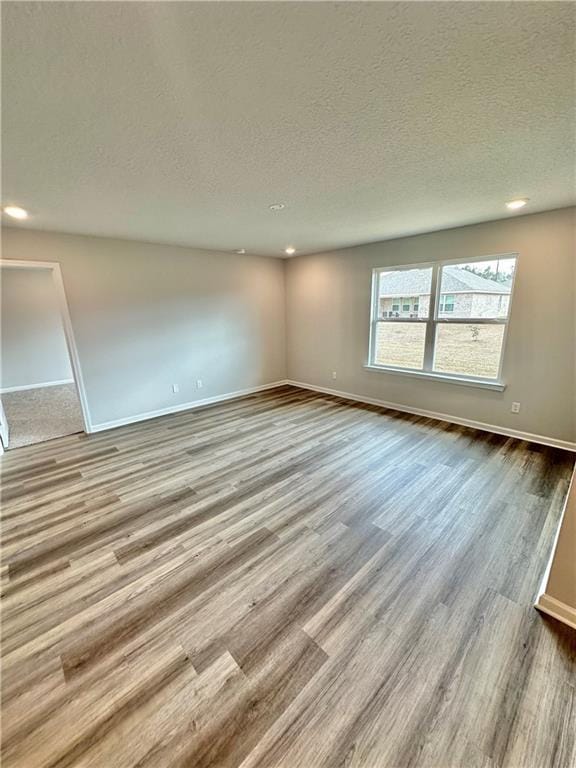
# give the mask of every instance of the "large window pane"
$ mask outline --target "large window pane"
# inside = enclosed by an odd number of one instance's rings
[[[425,323],[399,322],[383,322],[377,323],[375,342],[374,360],[375,364],[414,369],[422,369],[423,365],[426,329]]]
[[[441,285],[438,306],[438,319],[465,319],[469,318],[506,319],[508,315],[511,289],[516,258],[504,258],[443,266],[441,272]]]
[[[449,324],[439,323],[437,327],[435,348],[434,367],[434,372],[451,373],[486,378],[498,378],[499,364],[505,328],[505,324]]]
[[[429,312],[432,272],[432,268],[422,268],[420,269],[398,269],[379,272],[378,297],[378,317],[395,320],[410,319],[427,319]]]

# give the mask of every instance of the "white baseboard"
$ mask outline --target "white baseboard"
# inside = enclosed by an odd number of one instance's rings
[[[61,385],[74,383],[74,379],[68,379],[64,380],[60,380],[45,382],[37,383],[37,384],[0,388],[0,394],[4,394],[12,392],[30,390],[40,388],[51,387]]]
[[[446,414],[410,407],[403,405],[332,389],[292,380],[285,382],[290,385],[355,401],[391,409],[402,412],[485,431],[519,439],[526,441],[576,452],[576,443],[524,432],[453,416]]]
[[[549,615],[576,630],[576,609],[544,593],[540,595],[535,605],[538,610]]]
[[[288,384],[288,380],[281,380],[275,382],[200,400],[180,404],[149,412],[139,414],[116,420],[91,425],[90,433],[93,433],[152,419],[162,416],[195,409],[209,405],[247,396],[253,394]]]

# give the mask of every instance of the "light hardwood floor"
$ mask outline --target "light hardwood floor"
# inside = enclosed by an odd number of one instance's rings
[[[234,766],[268,768],[539,767],[575,765],[575,633],[531,608],[547,561],[573,463],[569,453],[287,387],[245,399],[89,436],[71,436],[3,456],[3,768]]]

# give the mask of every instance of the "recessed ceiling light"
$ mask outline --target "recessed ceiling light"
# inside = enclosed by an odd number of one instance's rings
[[[285,253],[288,255],[293,255],[296,251],[296,249],[292,246],[288,246],[287,248],[286,246]]]
[[[246,249],[244,248],[239,248],[241,249],[237,249],[235,252],[240,255],[246,254]]]
[[[277,211],[281,210],[285,208],[285,204],[281,203],[274,203],[269,206],[269,209],[273,211]]]
[[[29,214],[26,210],[18,206],[7,205],[3,209],[4,213],[9,216],[15,219],[23,220],[27,218]]]
[[[516,210],[524,207],[528,203],[528,198],[521,198],[512,200],[506,202],[506,207],[510,210]]]

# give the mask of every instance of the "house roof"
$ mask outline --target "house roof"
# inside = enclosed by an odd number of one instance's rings
[[[457,266],[446,266],[442,272],[442,293],[460,292],[510,294],[510,281],[498,282],[481,276]],[[380,282],[380,296],[408,296],[426,294],[430,294],[430,282],[429,269],[411,269],[409,270],[397,270],[386,273],[381,273]]]

